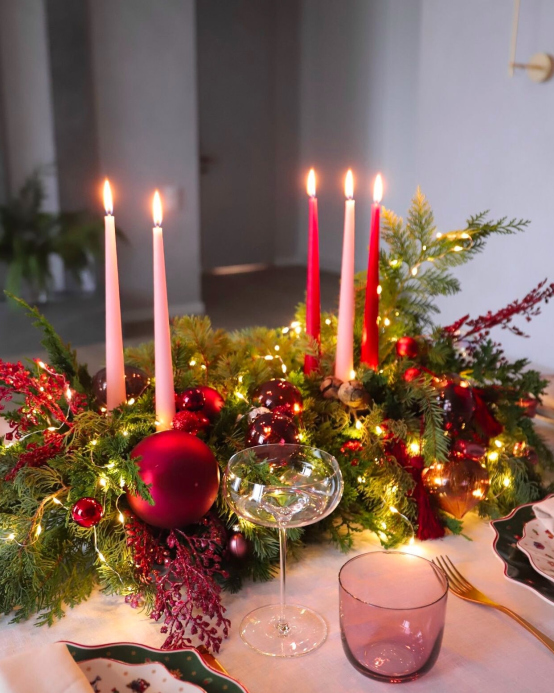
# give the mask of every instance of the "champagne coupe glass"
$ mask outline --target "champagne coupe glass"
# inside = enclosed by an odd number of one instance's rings
[[[271,444],[250,448],[236,454],[229,461],[223,480],[224,493],[228,503],[237,515],[250,522],[279,530],[280,555],[280,603],[261,607],[249,613],[242,621],[240,631],[242,639],[255,650],[263,654],[280,657],[291,657],[305,654],[318,647],[326,640],[328,626],[320,615],[308,608],[286,603],[285,594],[286,572],[286,530],[315,523],[330,514],[339,503],[343,490],[342,474],[335,458],[322,450],[297,444]]]

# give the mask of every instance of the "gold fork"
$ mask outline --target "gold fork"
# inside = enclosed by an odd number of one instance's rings
[[[548,648],[554,654],[554,640],[548,637],[524,619],[506,607],[497,603],[490,599],[466,580],[456,568],[447,556],[440,556],[432,561],[441,568],[447,575],[450,590],[457,596],[462,599],[494,608],[504,613],[509,616],[521,625],[532,634]]]

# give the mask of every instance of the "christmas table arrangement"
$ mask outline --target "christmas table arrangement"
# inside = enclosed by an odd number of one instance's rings
[[[462,532],[462,516],[474,507],[481,515],[496,518],[546,495],[540,477],[553,458],[532,423],[546,382],[521,359],[511,363],[489,333],[494,326],[524,335],[514,319],[530,320],[554,294],[554,285],[542,282],[525,297],[492,314],[465,316],[450,326],[435,325],[436,297],[455,293],[461,289],[451,270],[482,251],[490,235],[522,233],[528,222],[475,215],[460,230],[437,234],[430,205],[418,190],[405,220],[380,207],[380,190],[375,191],[367,272],[354,276],[354,204],[351,175],[348,180],[339,314],[320,313],[317,202],[314,176],[310,183],[310,237],[307,296],[290,326],[279,329],[253,328],[231,333],[212,327],[207,317],[179,317],[169,327],[159,198],[156,202],[154,241],[155,341],[123,352],[114,225],[110,195],[106,203],[106,368],[92,376],[39,312],[20,301],[43,331],[48,363],[0,363],[0,401],[10,405],[1,412],[11,426],[0,449],[0,610],[17,622],[36,614],[38,624],[52,624],[64,611],[88,598],[96,586],[122,596],[133,607],[143,607],[166,636],[164,648],[175,649],[197,640],[216,653],[231,627],[224,610],[224,590],[239,590],[245,579],[268,580],[278,571],[279,541],[277,530],[235,515],[218,483],[231,457],[245,448],[267,444],[298,443],[324,450],[338,460],[345,488],[336,510],[316,524],[288,530],[289,547],[299,555],[304,541],[327,540],[346,552],[362,530],[374,531],[384,548]]]

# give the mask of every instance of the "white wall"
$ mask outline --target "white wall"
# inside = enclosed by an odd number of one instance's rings
[[[303,169],[313,164],[320,174],[321,257],[323,266],[339,271],[343,212],[342,181],[345,169],[351,165],[357,174],[357,269],[365,269],[370,181],[377,170],[382,170],[386,183],[384,204],[404,215],[417,184],[428,195],[441,230],[457,229],[470,214],[490,208],[492,217],[515,216],[532,219],[532,227],[522,236],[492,239],[483,255],[457,271],[463,290],[458,296],[441,300],[443,325],[469,312],[474,315],[499,308],[524,294],[546,276],[554,280],[554,197],[551,192],[554,181],[554,80],[537,86],[521,73],[511,79],[506,75],[513,3],[502,0],[350,0],[347,4],[326,0],[303,0],[301,80],[301,148]],[[554,312],[551,304],[525,328],[532,337],[526,341],[503,331],[492,335],[503,342],[510,357],[527,357],[546,371],[554,371]],[[530,0],[522,4],[518,56],[523,61],[539,50],[554,53],[554,4],[549,0]],[[305,210],[299,223],[299,257],[305,257]]]
[[[194,0],[165,0],[159,3],[148,0],[90,0],[94,77],[101,175],[108,175],[115,189],[115,220],[130,238],[131,246],[119,246],[120,271],[124,318],[151,318],[152,288],[152,220],[151,204],[154,188],[158,186],[163,194],[168,185],[178,194],[184,193],[184,204],[171,209],[166,205],[164,216],[164,235],[169,302],[172,314],[201,311],[200,284],[196,64]]]

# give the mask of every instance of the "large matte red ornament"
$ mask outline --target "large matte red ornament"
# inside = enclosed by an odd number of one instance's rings
[[[283,379],[274,379],[264,383],[257,388],[253,395],[253,402],[268,409],[273,412],[289,416],[300,414],[303,408],[303,399],[301,393],[294,385]]]
[[[296,426],[292,420],[288,417],[271,411],[270,413],[261,415],[248,427],[245,440],[246,446],[251,447],[259,445],[272,444],[289,444],[298,443],[298,431]]]
[[[125,374],[126,401],[128,402],[132,399],[136,399],[143,393],[150,383],[150,378],[145,372],[138,368],[126,364],[124,368]],[[92,383],[94,393],[98,404],[106,406],[107,389],[106,374],[106,368],[102,368],[94,375]]]
[[[200,413],[212,422],[216,419],[225,403],[223,397],[214,389],[208,386],[201,386],[190,388],[181,393],[176,396],[176,405],[178,410],[188,410],[196,413]]]
[[[84,497],[77,501],[73,506],[71,512],[72,519],[78,524],[85,528],[90,528],[98,525],[102,518],[104,513],[104,509],[100,502],[93,498],[89,497]]]
[[[445,413],[446,425],[446,430],[460,429],[464,429],[471,420],[475,409],[475,401],[470,387],[462,384],[456,384],[448,380],[440,389],[439,394],[439,400]]]
[[[227,546],[230,557],[237,560],[244,560],[248,555],[250,551],[250,543],[241,532],[235,532],[231,534]]]
[[[445,511],[460,519],[486,497],[490,484],[487,470],[478,462],[468,457],[452,457],[447,463],[443,464],[436,463],[424,470],[422,475],[423,483],[429,494],[435,498],[439,506]]]
[[[419,352],[419,346],[417,340],[414,338],[409,336],[405,336],[398,339],[396,343],[396,352],[399,357],[405,357],[410,359],[414,359],[418,356]]]
[[[217,496],[219,484],[219,469],[217,461],[209,447],[197,437],[182,431],[168,430],[147,436],[135,447],[131,454],[132,458],[141,458],[138,462],[141,479],[151,486],[149,490],[155,503],[153,506],[139,497],[127,493],[127,498],[132,511],[145,522],[154,526],[167,529],[181,527],[197,522],[206,514],[213,504]]]

